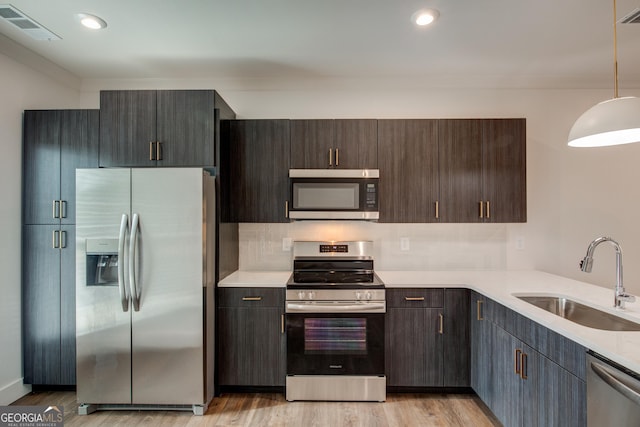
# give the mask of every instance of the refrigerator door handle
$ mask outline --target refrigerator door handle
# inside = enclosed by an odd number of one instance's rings
[[[123,312],[127,312],[129,308],[129,296],[127,292],[125,281],[125,242],[128,225],[128,216],[124,213],[121,218],[118,246],[118,283],[122,308]]]
[[[135,311],[139,311],[140,300],[136,280],[136,254],[139,223],[139,217],[137,213],[133,213],[132,220],[129,248],[129,276],[131,299]]]

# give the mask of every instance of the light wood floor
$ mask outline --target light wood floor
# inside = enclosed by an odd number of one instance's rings
[[[85,416],[78,416],[75,392],[39,392],[30,394],[16,401],[13,405],[64,405],[64,427],[83,426],[125,427],[142,426],[298,426],[310,427],[315,426],[361,426],[365,427],[384,426],[408,427],[413,426],[501,426],[498,422],[475,395],[413,394],[389,394],[385,403],[363,402],[287,402],[283,394],[269,393],[246,393],[227,394],[214,398],[205,416],[195,416],[188,412],[164,411],[110,411],[98,412]]]

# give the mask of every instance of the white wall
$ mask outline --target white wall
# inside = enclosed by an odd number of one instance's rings
[[[635,222],[640,209],[640,191],[635,187],[640,181],[640,144],[598,149],[576,149],[565,146],[568,132],[576,118],[594,104],[612,96],[612,90],[503,90],[441,87],[429,88],[429,82],[403,81],[329,80],[296,84],[280,81],[221,81],[205,80],[83,81],[83,103],[88,107],[98,107],[98,89],[155,88],[216,88],[241,118],[423,118],[458,117],[525,117],[527,121],[527,157],[528,223],[505,225],[503,236],[504,267],[510,269],[534,268],[612,288],[615,280],[613,249],[607,245],[597,249],[593,272],[589,274],[580,272],[577,267],[591,239],[603,235],[609,235],[621,243],[625,257],[625,284],[630,292],[640,295],[640,231]],[[257,237],[254,246],[271,250],[266,241],[275,242],[282,237],[300,235],[300,228],[282,228],[266,227],[273,232],[270,237]],[[443,226],[445,242],[477,237],[466,224],[458,227]],[[442,240],[432,240],[430,227],[418,232],[416,248],[423,248],[426,254],[436,246],[442,248]],[[255,263],[256,252],[242,252],[252,244],[249,240],[241,249],[241,264],[249,268],[265,263]],[[399,225],[396,231],[372,232],[373,238],[383,238],[390,246],[394,241],[387,236],[404,234],[404,227]],[[425,269],[448,268],[449,263],[427,263]],[[245,238],[256,233],[254,228],[242,226]],[[277,254],[272,266],[282,266],[282,254]],[[524,250],[516,250],[516,237],[524,241]],[[640,91],[621,90],[621,95],[640,95]],[[492,259],[486,263],[486,268],[498,264]],[[381,264],[389,266],[388,259],[383,259]],[[411,257],[419,257],[425,254],[418,252]],[[448,250],[455,251],[455,245]]]
[[[7,405],[29,391],[22,384],[21,315],[21,170],[22,156],[22,110],[29,109],[62,108],[75,107],[78,103],[78,91],[65,87],[45,76],[16,62],[0,53],[0,74],[4,83],[2,89],[0,107],[0,197],[0,237],[0,296],[0,384],[0,405]]]

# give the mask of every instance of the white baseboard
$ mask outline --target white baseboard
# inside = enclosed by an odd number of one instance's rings
[[[5,385],[0,390],[0,405],[8,405],[14,402],[25,395],[31,392],[31,385],[27,385],[23,384],[23,379],[19,378],[13,382]]]

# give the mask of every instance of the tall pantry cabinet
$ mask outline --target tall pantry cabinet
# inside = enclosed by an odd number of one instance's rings
[[[31,110],[23,113],[23,212],[22,283],[23,345],[24,383],[38,385],[75,385],[75,168],[98,167],[99,117],[98,110]]]

